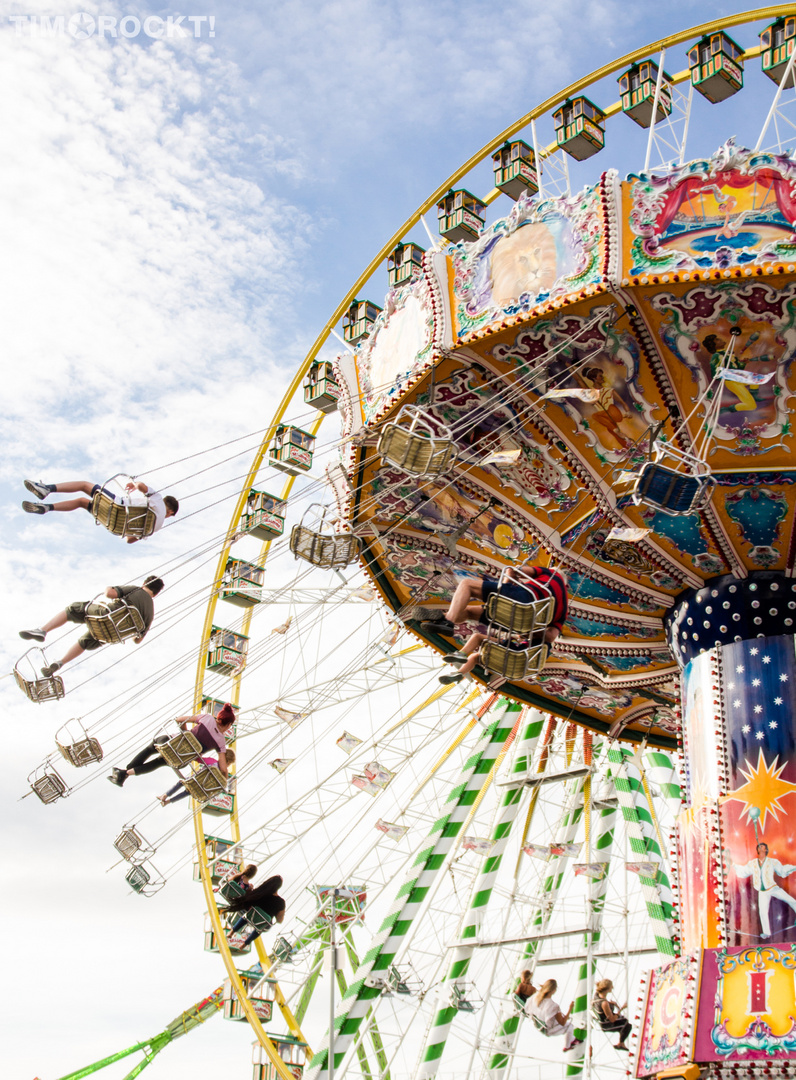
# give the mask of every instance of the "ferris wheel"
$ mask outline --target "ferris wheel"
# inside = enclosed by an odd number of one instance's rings
[[[287,389],[248,471],[220,547],[198,655],[194,712],[237,708],[235,789],[192,789],[195,857],[208,911],[205,947],[218,952],[226,970],[225,1017],[252,1025],[256,1077],[369,1077],[622,1075],[627,1066],[590,1008],[597,978],[609,978],[638,1033],[642,971],[682,951],[675,828],[684,792],[679,661],[703,642],[733,640],[729,614],[694,625],[679,597],[732,604],[711,581],[763,572],[792,577],[796,547],[773,527],[755,531],[742,511],[757,468],[789,468],[786,356],[772,341],[788,333],[795,267],[792,145],[796,126],[795,19],[779,5],[707,23],[636,50],[555,94],[497,135],[432,193],[375,256],[337,306]],[[569,573],[570,610],[562,637],[533,650],[497,637],[470,680],[439,686],[441,656],[457,647],[438,619],[458,581],[529,560]],[[289,916],[251,947],[224,922],[215,889],[246,861],[284,876]],[[538,1028],[514,990],[526,967],[536,983],[554,977],[562,1010],[571,999],[574,1048],[566,1050]],[[157,848],[131,823],[117,842],[135,891],[152,892],[167,877],[155,870]],[[606,148],[621,123],[630,180],[580,164]],[[726,112],[749,95],[755,102],[755,144],[735,144]],[[480,197],[459,186],[491,157],[496,186]],[[390,289],[383,306],[359,298],[386,262]],[[769,498],[782,521],[792,509],[777,492]],[[437,206],[438,236],[423,216]],[[769,619],[792,618],[772,606]]]
[[[620,324],[623,317],[654,368],[649,330],[636,305],[643,286],[776,273],[781,291],[793,267],[737,260],[738,236],[753,218],[775,222],[783,200],[765,209],[764,181],[743,204],[709,180],[722,169],[744,174],[783,158],[793,143],[793,18],[780,6],[708,23],[638,50],[559,92],[501,133],[451,175],[385,245],[339,304],[295,375],[243,487],[220,558],[199,661],[196,708],[208,697],[205,676],[221,633],[245,649],[251,608],[236,629],[220,628],[217,602],[261,583],[230,545],[244,532],[267,539],[250,565],[264,567],[282,523],[256,524],[297,501],[305,515],[292,531],[292,552],[326,573],[333,595],[358,557],[401,628],[443,651],[451,644],[419,630],[424,607],[457,577],[541,553],[569,571],[575,615],[552,658],[568,662],[560,681],[578,674],[577,697],[556,686],[543,697],[509,669],[483,669],[476,684],[433,695],[411,717],[375,726],[372,746],[344,728],[325,733],[351,762],[331,762],[326,792],[313,791],[318,819],[295,829],[295,758],[283,757],[267,790],[292,792],[261,833],[271,866],[290,866],[310,897],[267,952],[259,947],[260,971],[240,978],[214,908],[202,816],[194,817],[210,917],[235,997],[257,1036],[255,1062],[260,1074],[470,1076],[613,1074],[624,1068],[589,1010],[596,977],[609,972],[620,998],[635,994],[649,948],[668,958],[680,953],[673,840],[681,793],[677,770],[678,678],[653,626],[673,595],[741,562],[735,541],[709,497],[709,446],[687,438],[681,386],[639,386]],[[674,533],[621,517],[630,490],[661,429],[673,487],[646,504],[671,517],[699,511],[712,539],[689,563]],[[698,167],[685,164],[705,146],[690,147],[701,111],[741,92],[745,78],[759,97],[770,87],[756,145],[745,152],[730,142]],[[557,976],[583,1043],[563,1057],[533,1027],[512,991],[526,964],[539,982],[546,967]],[[573,166],[602,150],[623,113],[639,127],[634,153],[639,175],[632,207],[611,173],[574,195]],[[646,241],[663,197],[689,170],[700,178],[691,195],[690,249]],[[327,804],[345,767],[361,769],[350,781],[379,802],[364,812]],[[322,421],[340,404],[343,422],[320,490],[316,442]],[[335,970],[327,1013],[316,1002],[323,954],[334,957],[336,933],[352,970]],[[280,715],[299,729],[318,705],[300,692],[300,676]],[[496,187],[480,198],[458,185],[491,155]],[[384,306],[357,297],[386,259],[391,288]],[[596,357],[610,338],[613,362],[628,369],[623,398]],[[248,672],[232,658],[230,698],[245,705]],[[630,262],[597,235],[629,212],[632,220],[612,237],[630,250]],[[265,457],[289,478],[275,496],[262,490]],[[536,457],[535,488],[507,466],[530,451]],[[607,527],[589,546],[564,535],[596,520]],[[284,1038],[272,1037],[255,1015],[282,1009]],[[249,779],[241,776],[231,826],[237,843]],[[513,329],[556,319],[562,307],[573,313],[545,336]],[[322,349],[342,317],[344,351],[327,360]],[[289,420],[302,387],[304,403],[320,410],[309,423]],[[326,824],[338,814],[354,820],[340,846]],[[506,487],[532,508],[533,527],[503,498]],[[760,45],[739,44],[733,36],[756,22]],[[608,77],[619,82],[619,101],[602,106]],[[580,261],[561,253],[564,220]],[[624,709],[602,693],[609,683],[625,690]],[[488,208],[505,193],[497,222],[487,224]],[[437,204],[439,237],[422,216]],[[587,647],[602,618],[601,653]],[[562,354],[582,378],[562,377]],[[423,250],[414,227],[424,226],[431,248]],[[554,142],[544,143],[543,123],[553,124]],[[433,733],[421,718],[433,706]],[[523,422],[537,439],[521,441]],[[766,80],[751,71],[757,56]]]

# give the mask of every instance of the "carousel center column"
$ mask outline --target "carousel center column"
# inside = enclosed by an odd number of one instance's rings
[[[682,716],[686,806],[678,821],[678,870],[682,927],[681,958],[648,974],[635,1076],[686,1076],[688,1063],[698,1063],[704,1075],[751,1075],[750,1066],[765,1067],[766,1075],[794,1075],[796,1056],[796,876],[796,581],[780,573],[758,572],[743,580],[727,575],[680,596],[666,621],[670,645],[682,668]]]

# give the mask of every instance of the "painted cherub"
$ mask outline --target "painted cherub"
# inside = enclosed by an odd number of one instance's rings
[[[623,449],[627,449],[632,445],[632,441],[625,436],[620,429],[620,425],[624,418],[624,413],[617,403],[622,401],[611,385],[607,385],[605,374],[601,368],[597,366],[583,368],[581,375],[586,384],[598,390],[599,394],[596,411],[592,415],[590,419],[604,428],[613,436]]]

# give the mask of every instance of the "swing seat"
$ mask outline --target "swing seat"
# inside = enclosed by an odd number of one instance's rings
[[[534,1027],[544,1035],[548,1035],[548,1025],[535,1013],[531,1013],[530,1016],[531,1020],[534,1021]]]
[[[16,664],[14,668],[14,677],[18,686],[33,703],[40,703],[50,700],[60,700],[66,695],[63,680],[60,676],[54,675],[47,678],[39,678],[34,674],[32,678],[26,677],[20,669],[23,660],[33,653],[37,653],[43,661],[47,659],[41,649],[33,649],[24,654]],[[32,658],[29,662],[31,666],[31,670],[35,672],[35,666]]]
[[[219,886],[219,894],[225,899],[230,901],[244,894],[245,890],[238,881],[230,880]]]
[[[387,979],[389,987],[394,993],[408,995],[412,993],[411,989],[408,983],[402,976],[399,971],[393,964],[388,969],[388,975]]]
[[[132,865],[125,876],[127,882],[136,893],[149,897],[153,895],[165,886],[165,879],[153,879],[152,874],[142,865]]]
[[[90,511],[96,523],[103,526],[114,535],[121,537],[131,537],[142,539],[151,536],[155,530],[157,518],[154,512],[146,505],[137,506],[133,505],[127,506],[115,501],[103,491],[99,489],[92,498]]]
[[[273,918],[262,909],[257,907],[250,907],[242,910],[241,915],[245,918],[252,928],[262,933],[270,929],[274,922]]]
[[[189,777],[181,781],[184,787],[188,791],[192,798],[198,802],[205,802],[225,790],[226,786],[223,775],[218,767],[214,766],[205,766]]]
[[[296,558],[301,558],[314,566],[326,569],[345,568],[358,559],[361,548],[361,540],[349,533],[326,535],[312,530],[299,523],[293,527],[290,539],[290,549]]]
[[[202,747],[197,738],[191,732],[182,732],[164,743],[156,744],[156,748],[169,766],[176,770],[182,769],[202,754]]]
[[[489,595],[483,616],[487,622],[514,633],[526,635],[545,630],[549,625],[554,613],[555,602],[553,597],[549,595],[543,598],[520,602],[501,595],[499,591]]]
[[[46,678],[27,680],[15,669],[14,673],[17,684],[31,701],[35,703],[41,703],[48,700],[61,700],[65,695],[65,690],[62,678],[58,676],[53,676]]]
[[[136,857],[141,858],[150,853],[149,845],[134,826],[128,829],[124,829],[115,840],[113,845],[125,861],[136,863]]]
[[[481,665],[486,671],[500,676],[509,681],[523,681],[530,675],[536,675],[544,668],[548,654],[548,646],[543,644],[530,646],[525,649],[511,649],[494,641],[488,640],[480,647]]]
[[[61,777],[53,770],[42,774],[34,779],[29,779],[31,789],[44,804],[49,804],[67,796],[69,789]]]
[[[465,996],[464,989],[455,984],[451,987],[450,998],[450,1005],[458,1011],[471,1013],[475,1012],[475,1007]]]
[[[377,446],[377,453],[386,463],[397,467],[410,475],[418,477],[435,477],[445,472],[453,465],[456,455],[456,448],[449,428],[438,424],[439,434],[431,425],[426,415],[418,408],[408,405],[402,408],[395,421],[386,425],[381,432]]]
[[[95,739],[87,736],[70,744],[62,744],[56,740],[56,744],[62,756],[75,767],[83,767],[95,762],[100,762],[103,758],[103,752],[99,742]]]
[[[651,506],[671,516],[687,515],[704,509],[711,499],[716,481],[710,474],[701,475],[679,472],[672,468],[655,462],[647,462],[642,468],[632,495],[633,501],[636,505],[643,503]]]
[[[92,637],[106,644],[120,644],[129,638],[142,636],[146,629],[139,611],[122,600],[116,600],[109,603],[93,602],[86,611],[85,624]]]
[[[132,866],[124,878],[135,892],[143,893],[146,887],[151,882],[151,876],[146,869],[140,866]]]
[[[283,936],[279,936],[275,940],[272,951],[272,955],[279,963],[284,964],[292,963],[294,948],[290,941]]]

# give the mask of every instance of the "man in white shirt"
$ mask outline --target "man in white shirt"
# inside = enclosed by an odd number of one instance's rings
[[[752,878],[754,887],[757,892],[760,918],[763,938],[768,938],[771,933],[769,911],[771,900],[777,898],[786,904],[796,913],[796,900],[776,883],[775,875],[784,878],[796,872],[796,866],[784,865],[777,860],[768,857],[768,845],[764,843],[757,843],[757,857],[745,864],[734,866],[738,878]]]
[[[175,516],[180,508],[176,498],[170,495],[163,496],[143,482],[131,482],[126,485],[126,495],[119,497],[112,492],[88,481],[72,481],[51,485],[25,479],[25,487],[40,500],[44,500],[49,495],[55,493],[64,493],[71,494],[82,493],[82,497],[52,503],[23,501],[22,506],[25,512],[40,515],[53,511],[69,512],[78,509],[91,510],[93,498],[101,490],[109,497],[122,505],[137,506],[146,506],[155,513],[156,522],[153,532],[158,531],[167,518]],[[128,543],[136,543],[137,537],[125,537]]]

